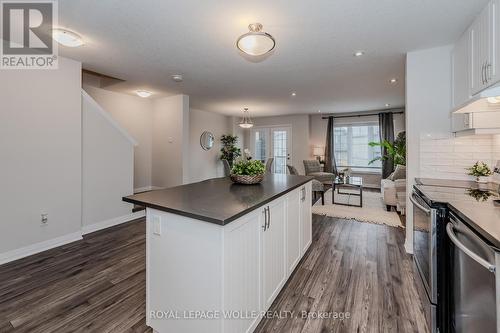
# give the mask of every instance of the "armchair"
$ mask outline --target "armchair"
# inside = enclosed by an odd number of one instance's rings
[[[311,176],[313,177],[322,183],[326,183],[330,184],[334,181],[335,177],[335,173],[322,172],[321,169],[321,165],[319,161],[317,160],[305,160],[303,161],[304,165],[305,173],[307,176]]]

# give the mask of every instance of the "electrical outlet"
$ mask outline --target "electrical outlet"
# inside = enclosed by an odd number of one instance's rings
[[[156,235],[160,235],[162,234],[161,217],[159,216],[154,216],[152,217],[153,225],[153,233]]]
[[[41,225],[47,225],[48,223],[48,214],[44,213],[45,214],[41,214]]]

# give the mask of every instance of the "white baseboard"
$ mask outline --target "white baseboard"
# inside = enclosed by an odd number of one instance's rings
[[[111,227],[117,225],[137,219],[145,216],[145,210],[140,211],[123,216],[107,220],[90,225],[82,227],[82,234],[85,235],[97,231]]]
[[[34,244],[21,248],[13,250],[0,254],[0,265],[16,260],[35,254],[57,247],[82,239],[82,234],[79,230],[78,232],[73,233],[52,239]]]
[[[134,189],[134,193],[144,192],[148,191],[159,190],[164,189],[164,187],[152,186],[147,186],[143,187],[137,188]]]

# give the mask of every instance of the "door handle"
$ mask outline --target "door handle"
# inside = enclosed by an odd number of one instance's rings
[[[264,220],[264,225],[262,227],[264,232],[265,231],[267,230],[267,207],[265,207],[263,212],[264,214],[265,222]]]
[[[412,193],[410,197],[410,201],[418,208],[423,211],[428,215],[430,215],[431,211],[432,210],[428,209],[417,202],[416,201],[414,198],[414,194]]]
[[[483,62],[481,71],[482,79],[482,84],[485,84],[485,66]]]
[[[449,237],[452,242],[461,250],[468,256],[482,266],[489,270],[490,272],[495,273],[496,269],[496,266],[490,263],[475,253],[458,240],[454,231],[454,228],[453,223],[449,222],[446,227],[446,230]]]
[[[267,210],[268,217],[267,220],[267,229],[271,228],[270,227],[270,223],[271,219],[270,209],[268,205]]]

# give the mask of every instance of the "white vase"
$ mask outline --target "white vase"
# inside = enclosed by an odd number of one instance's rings
[[[476,177],[476,182],[479,184],[484,184],[488,182],[487,177],[482,177],[483,176],[479,177]]]

